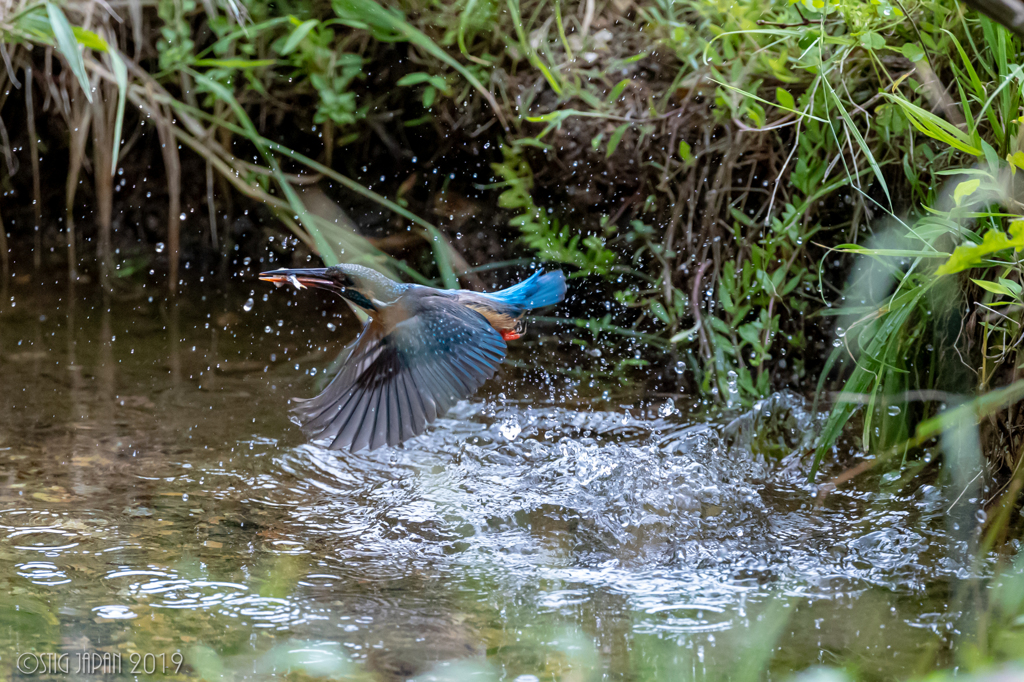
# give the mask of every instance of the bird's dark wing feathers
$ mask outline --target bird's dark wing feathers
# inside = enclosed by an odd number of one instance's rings
[[[373,450],[386,444],[396,445],[423,432],[428,424],[446,412],[459,400],[469,396],[493,375],[505,356],[507,344],[482,315],[450,299],[433,297],[430,304],[386,334],[372,321],[367,323],[359,337],[351,344],[349,356],[338,375],[318,397],[301,401],[294,410],[300,417],[303,429],[311,438],[328,440],[330,449],[347,449],[353,452],[366,448]]]

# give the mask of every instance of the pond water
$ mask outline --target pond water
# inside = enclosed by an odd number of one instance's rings
[[[119,674],[259,680],[272,674],[373,680],[424,679],[777,679],[818,664],[854,667],[870,680],[910,674],[956,631],[953,586],[969,566],[946,531],[947,498],[933,484],[889,486],[876,476],[861,476],[816,504],[818,487],[805,481],[808,461],[799,449],[776,458],[724,439],[731,416],[712,419],[683,399],[645,399],[633,388],[590,377],[607,371],[609,359],[572,351],[568,333],[534,325],[497,378],[406,446],[350,456],[308,444],[287,415],[289,397],[311,397],[356,324],[340,302],[321,295],[246,284],[229,294],[207,292],[193,282],[174,305],[150,288],[108,301],[92,289],[24,283],[12,287],[0,308],[0,612],[0,677],[40,676],[40,654],[69,652],[72,678],[81,654],[121,654]],[[738,444],[779,429],[783,445],[799,442],[813,421],[808,405],[784,394],[737,421],[752,430]],[[858,461],[852,454],[818,477],[825,480]]]

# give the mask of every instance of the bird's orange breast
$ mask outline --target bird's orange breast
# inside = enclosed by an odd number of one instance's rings
[[[485,306],[472,303],[466,303],[467,307],[481,314],[495,330],[499,331],[505,340],[509,340],[519,338],[518,328],[519,324],[518,320],[510,315],[504,313],[500,313],[491,308]]]

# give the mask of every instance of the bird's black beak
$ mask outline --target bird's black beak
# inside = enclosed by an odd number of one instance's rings
[[[259,280],[273,283],[279,287],[290,283],[298,289],[309,288],[325,288],[339,291],[345,288],[327,274],[327,268],[312,268],[310,269],[281,269],[260,273]]]

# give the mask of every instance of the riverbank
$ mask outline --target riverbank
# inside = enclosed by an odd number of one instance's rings
[[[569,269],[577,285],[563,310],[577,320],[579,344],[593,350],[615,346],[613,374],[644,366],[655,393],[690,393],[735,409],[783,389],[825,392],[839,400],[816,447],[818,461],[828,456],[847,421],[856,416],[858,447],[887,461],[913,456],[950,426],[942,409],[961,402],[996,427],[970,436],[989,461],[988,475],[1006,483],[1021,459],[1014,398],[1022,291],[1013,176],[1024,161],[1018,142],[1020,95],[1011,58],[1019,41],[998,26],[951,3],[799,4],[766,8],[762,4],[533,2],[382,5],[342,0],[272,15],[264,6],[170,4],[116,18],[89,2],[64,7],[22,1],[4,16],[10,64],[3,72],[5,132],[3,225],[14,250],[32,255],[33,278],[58,267],[111,289],[133,277],[175,290],[186,268],[228,274],[250,262],[361,261],[405,279],[444,286],[493,286],[513,279],[538,260]],[[1008,510],[1016,504],[1014,496],[987,502]]]

